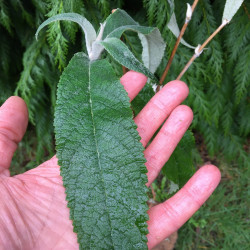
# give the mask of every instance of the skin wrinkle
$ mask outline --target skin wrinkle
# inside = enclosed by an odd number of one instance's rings
[[[24,209],[21,210],[19,207],[20,204],[25,204],[25,193],[23,189],[19,189],[23,192],[20,192],[18,191],[16,183],[15,182],[13,186],[12,184],[12,188],[9,188],[10,192],[11,192],[13,197],[16,197],[16,201],[15,202],[16,208],[19,212],[20,216],[20,218],[23,218],[23,222],[26,226],[27,230],[28,229],[33,227],[29,227],[29,223],[26,223],[26,219],[24,219],[25,217],[31,219],[30,215],[28,216],[24,214],[24,216],[22,211],[24,211],[30,207],[24,206]],[[29,231],[29,233],[31,240],[29,241],[33,242],[30,244],[33,245],[35,241],[35,237],[34,232],[31,228]],[[42,224],[45,223],[41,220],[39,220],[39,219],[34,212],[30,211],[31,213],[35,215],[34,218]],[[25,190],[25,183],[21,181],[19,181],[19,183]],[[31,220],[31,223],[34,223],[34,220]],[[26,198],[28,204],[28,200],[30,200]],[[10,187],[10,185],[6,186],[9,187]],[[15,189],[15,193],[13,192]],[[30,194],[29,196],[28,198],[30,198]],[[28,191],[27,193],[29,193]],[[27,221],[29,221],[28,219]]]
[[[0,228],[1,232],[4,232],[0,234],[0,239],[3,247],[4,246],[6,247],[4,248],[0,248],[1,249],[3,250],[8,249],[8,250],[17,249],[17,246],[12,247],[14,243],[15,245],[15,239],[13,237],[12,231],[11,233],[8,229],[7,231],[4,227],[1,226],[5,224],[5,222],[1,220],[1,216],[0,218]],[[13,242],[14,242],[13,244],[12,243]]]
[[[9,196],[8,203],[4,205],[5,214],[2,213],[2,209],[1,211],[1,215],[9,215],[5,217],[9,219],[7,223],[6,224],[6,220],[3,225],[8,225],[6,226],[4,231],[8,231],[9,227],[10,226],[12,225],[11,229],[13,230],[15,230],[10,232],[11,237],[14,241],[12,242],[17,243],[18,243],[18,248],[21,249],[22,245],[21,243],[22,233],[19,233],[17,228],[16,225],[16,218],[13,218],[12,213],[17,213],[17,218],[20,218],[22,222],[23,219],[21,214],[19,210],[16,209],[16,204],[13,197],[14,197],[11,191],[8,187],[9,186],[3,186],[2,185],[1,190],[4,190],[7,194]],[[15,239],[17,240],[14,240]]]
[[[203,203],[204,202],[199,201],[199,200],[195,194],[194,196],[194,193],[190,191],[189,192],[189,188],[188,190],[185,186],[183,188],[185,193],[186,193],[188,198],[189,196],[193,202],[197,203],[197,207],[201,207]]]
[[[17,144],[10,139],[7,135],[3,134],[2,135],[0,131],[0,167],[4,169],[6,169],[9,165],[11,162],[11,158],[17,147]],[[9,150],[8,155],[5,149],[8,148],[9,148]],[[8,156],[11,154],[11,157]]]
[[[43,222],[46,221],[46,218],[48,218],[50,213],[50,208],[52,205],[54,198],[52,197],[55,197],[55,187],[51,198],[50,199],[49,204],[50,204],[47,208],[46,206],[46,211],[47,215],[45,215],[45,219],[43,221],[40,221],[40,223],[42,226],[42,227],[40,231],[41,232],[35,232],[37,233],[37,237],[36,237],[37,239],[34,239],[33,242],[37,242],[37,241],[40,235],[46,227],[47,225]],[[39,182],[44,178],[39,178],[37,182],[37,178],[31,178],[36,182],[32,184],[35,186],[39,185]],[[37,199],[35,195],[32,194],[34,193],[30,193],[30,195],[33,195],[33,198],[30,200],[35,200]],[[43,205],[42,208],[46,203],[43,202]],[[37,207],[37,201],[36,203],[35,203]],[[55,186],[56,186],[56,184],[52,185]],[[38,206],[38,207],[42,207],[41,206]],[[34,217],[37,219],[39,218]],[[46,182],[48,182],[47,179]],[[24,187],[26,186],[25,184]],[[49,221],[48,219],[47,221]],[[39,189],[39,186],[38,187]]]
[[[1,124],[0,131],[0,136],[3,136],[7,138],[6,141],[8,141],[12,143],[15,143],[16,145],[17,147],[17,145],[20,141],[21,139],[18,133],[17,134],[15,130],[14,132],[14,128],[8,127],[8,123],[3,121],[0,121],[0,126]],[[2,125],[5,124],[5,126]],[[5,127],[6,125],[6,129]]]

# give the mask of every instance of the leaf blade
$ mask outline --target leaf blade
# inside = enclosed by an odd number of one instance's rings
[[[222,21],[224,20],[231,21],[231,20],[238,10],[242,4],[244,0],[227,0],[225,4],[224,10],[223,13]]]
[[[98,60],[91,63],[83,53],[79,53],[74,56],[65,70],[59,83],[57,104],[55,114],[55,124],[57,156],[61,167],[61,173],[66,190],[68,205],[70,209],[70,216],[73,221],[74,231],[77,232],[80,248],[103,249],[122,249],[126,246],[130,249],[146,249],[147,219],[146,213],[147,209],[146,201],[147,199],[145,182],[147,182],[145,162],[143,155],[143,148],[132,117],[132,112],[129,106],[129,100],[126,92],[115,75],[111,66],[104,60]]]
[[[51,23],[57,21],[72,21],[78,23],[82,29],[85,35],[87,51],[88,51],[89,56],[91,52],[91,47],[92,43],[96,40],[96,32],[94,28],[90,22],[85,18],[79,14],[75,13],[62,13],[64,14],[59,14],[51,17],[49,18],[40,25],[37,30],[35,35],[37,40],[38,34],[42,28]]]
[[[176,37],[177,39],[180,33],[180,30],[178,26],[176,18],[175,13],[173,13],[170,19],[168,24],[167,25],[170,30]],[[194,49],[195,49],[195,47],[189,44],[182,38],[180,42],[187,47]]]
[[[116,38],[106,38],[105,40],[100,42],[111,56],[118,62],[129,69],[142,73],[150,78],[155,81],[158,82],[157,78],[137,59],[123,42]]]
[[[163,56],[166,45],[158,29],[159,28],[141,26],[135,21],[123,10],[117,9],[107,20],[105,25],[103,38],[111,38],[113,37],[120,38],[124,32],[129,30],[137,32],[142,44],[143,49],[142,54],[142,60],[145,66],[153,73],[155,72],[161,61]]]

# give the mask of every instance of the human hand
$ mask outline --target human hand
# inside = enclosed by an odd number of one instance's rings
[[[10,97],[0,109],[0,249],[33,249],[78,249],[77,237],[73,230],[72,222],[69,218],[69,211],[65,198],[65,190],[63,186],[58,164],[55,156],[41,165],[25,173],[11,177],[8,169],[14,152],[26,129],[28,121],[28,114],[26,105],[20,97]],[[162,90],[155,95],[135,119],[145,150],[146,165],[148,169],[148,186],[152,183],[171,154],[192,121],[192,112],[190,108],[179,104],[188,96],[188,88],[182,81],[173,81],[164,86]],[[214,166],[208,165],[199,169],[183,188],[173,197],[161,204],[149,209],[148,233],[148,248],[152,248],[184,224],[199,208],[211,194],[220,181],[220,171]],[[120,79],[127,91],[131,101],[146,84],[146,77],[139,73],[130,71]],[[153,135],[168,116],[167,120],[149,146],[146,146]]]

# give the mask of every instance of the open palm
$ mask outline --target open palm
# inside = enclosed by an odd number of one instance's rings
[[[10,97],[0,109],[0,249],[33,249],[78,249],[77,237],[73,230],[72,223],[69,219],[69,211],[65,197],[65,190],[62,183],[56,156],[36,168],[19,175],[11,177],[8,170],[13,154],[27,127],[28,117],[27,109],[23,100],[18,97]],[[152,183],[171,154],[192,121],[192,112],[190,108],[181,104],[188,94],[188,88],[183,82],[174,81],[167,84],[160,92],[156,94],[138,115],[135,119],[143,146],[146,148],[144,153],[147,160],[148,176],[148,186]],[[220,171],[214,166],[208,165],[199,169],[196,173],[178,193],[167,201],[152,208],[148,211],[150,219],[148,223],[148,247],[151,248],[182,226],[205,201],[217,186],[220,180]],[[131,100],[135,97],[146,83],[146,77],[139,73],[130,71],[122,77],[121,81],[128,93]],[[150,139],[165,120],[166,121],[150,145],[146,147]]]

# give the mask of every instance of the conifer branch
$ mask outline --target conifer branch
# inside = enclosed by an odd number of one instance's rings
[[[160,80],[160,84],[157,88],[156,92],[158,92],[160,90],[160,86],[161,85],[162,85],[165,79],[170,68],[172,62],[175,55],[180,42],[184,34],[189,22],[191,19],[192,14],[199,0],[195,0],[190,10],[190,5],[188,5],[187,10],[186,19],[184,24],[176,41],[175,45],[173,49],[169,60],[162,76]]]
[[[246,6],[244,2],[242,5],[244,9],[244,10],[247,15],[250,21],[250,15]]]
[[[181,78],[193,62],[203,51],[203,50],[208,43],[215,37],[215,35],[219,33],[219,31],[221,31],[223,27],[229,23],[229,21],[227,20],[223,20],[222,24],[212,33],[202,45],[198,45],[196,49],[194,54],[189,61],[185,66],[181,72],[176,79],[176,80],[180,80]]]

